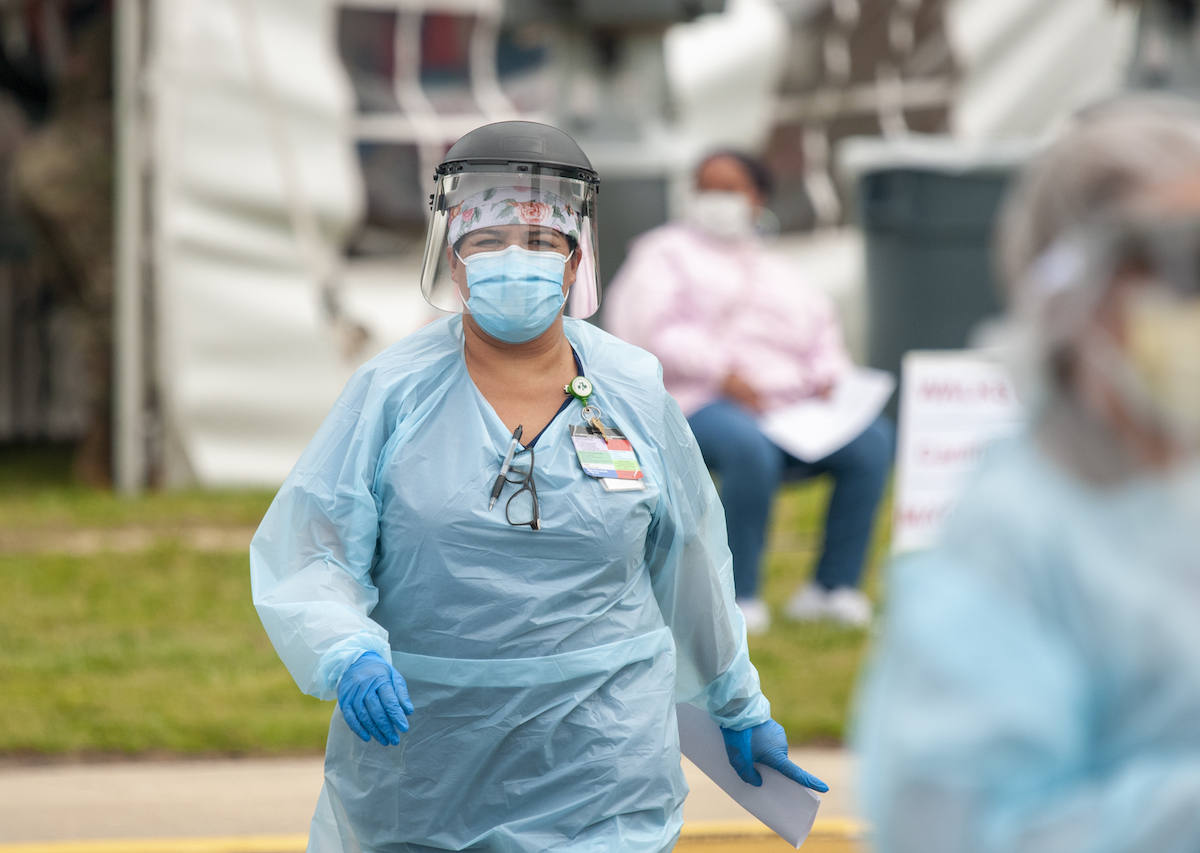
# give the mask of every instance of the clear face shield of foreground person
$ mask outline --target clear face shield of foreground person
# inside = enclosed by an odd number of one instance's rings
[[[662,385],[656,359],[580,320],[598,308],[595,219],[597,177],[579,147],[560,130],[526,122],[505,122],[475,130],[453,146],[439,169],[421,286],[430,303],[450,313],[396,344],[357,371],[279,492],[251,544],[254,604],[280,656],[303,691],[339,703],[330,724],[324,788],[311,827],[309,851],[568,850],[658,852],[672,848],[681,828],[686,785],[681,770],[674,704],[691,701],[724,729],[731,764],[754,785],[757,761],[821,791],[825,786],[788,761],[783,729],[773,721],[747,650],[744,622],[735,604],[722,509],[686,421]],[[611,489],[618,472],[632,488]]]
[[[1057,381],[1070,388],[1063,397],[1084,413],[1105,436],[1105,463],[1097,451],[1080,448],[1066,421],[1047,416],[1041,423],[1042,440],[1058,455],[1073,462],[1082,476],[1101,482],[1142,473],[1176,478],[1193,468],[1200,445],[1200,173],[1193,181],[1148,195],[1134,209],[1120,215],[1104,217],[1060,239],[1033,263],[1024,290],[1025,313],[1037,312],[1047,319],[1040,327],[1040,352],[1056,351]]]
[[[891,569],[888,615],[860,695],[856,739],[861,752],[864,801],[879,851],[1192,851],[1200,848],[1200,401],[1200,113],[1189,103],[1133,98],[1095,108],[1024,172],[1006,208],[998,243],[1010,294],[1013,360],[1032,421],[1025,435],[989,450],[932,551],[899,559]]]

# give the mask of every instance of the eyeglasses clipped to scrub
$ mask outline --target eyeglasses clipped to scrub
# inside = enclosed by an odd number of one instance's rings
[[[493,510],[506,482],[519,486],[517,491],[509,497],[505,507],[506,518],[512,526],[528,526],[533,530],[540,530],[540,516],[535,483],[533,477],[534,453],[532,447],[517,450],[524,429],[519,424],[514,431],[500,471],[492,488],[488,511]]]
[[[536,486],[533,475],[534,457],[534,448],[526,448],[515,453],[511,464],[505,476],[507,482],[518,486],[517,491],[507,499],[505,510],[506,518],[511,526],[527,526],[534,530],[540,530],[540,517]]]

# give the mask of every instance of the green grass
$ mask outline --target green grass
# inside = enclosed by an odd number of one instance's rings
[[[247,555],[240,554],[203,554],[165,546],[139,554],[103,554],[84,558],[46,555],[0,557],[0,706],[0,753],[273,753],[318,749],[323,743],[333,705],[301,695],[271,648],[249,600]]]
[[[766,635],[750,638],[750,655],[760,674],[763,691],[771,702],[773,715],[784,727],[792,744],[818,743],[835,744],[842,741],[857,674],[866,649],[868,631],[823,623],[792,623],[781,617],[782,607],[795,590],[810,581],[820,543],[821,522],[829,493],[829,481],[823,479],[785,486],[777,500],[772,535],[773,551],[769,554],[762,593],[773,612],[772,626]],[[886,504],[875,530],[865,589],[875,599],[880,566],[885,556],[889,533]]]
[[[321,749],[333,706],[302,695],[274,653],[250,602],[248,556],[244,553],[200,553],[173,544],[169,531],[191,526],[250,526],[259,522],[273,495],[266,491],[149,493],[132,500],[77,485],[70,478],[70,449],[49,444],[0,448],[0,528],[46,530],[135,526],[165,530],[159,545],[146,552],[76,556],[41,554],[0,554],[0,754],[75,755],[105,753],[283,753]]]
[[[0,755],[177,754],[279,754],[321,750],[333,706],[302,695],[274,653],[250,602],[246,554],[201,553],[178,546],[167,536],[155,548],[140,553],[81,556],[0,554]],[[819,481],[785,487],[777,504],[764,595],[777,617],[769,634],[751,639],[751,653],[774,711],[793,743],[839,743],[867,632],[826,625],[795,625],[780,618],[781,605],[811,574],[829,484]],[[170,529],[191,525],[254,525],[272,497],[266,492],[191,492],[154,494],[130,501],[73,485],[61,449],[25,448],[19,453],[0,451],[0,527],[22,529],[137,526]],[[887,524],[877,531],[871,567],[880,564]]]
[[[0,527],[27,529],[113,528],[128,526],[174,528],[192,526],[254,526],[260,521],[271,501],[272,493],[231,491],[211,492],[193,491],[148,493],[132,500],[81,487],[42,491],[32,496],[0,494]]]

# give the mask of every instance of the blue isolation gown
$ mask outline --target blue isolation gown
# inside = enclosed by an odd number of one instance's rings
[[[398,747],[360,741],[335,711],[328,740],[325,781],[310,835],[309,851],[546,850],[661,851],[674,845],[687,788],[682,776],[674,702],[693,701],[723,726],[740,729],[766,721],[771,714],[747,654],[744,624],[735,604],[723,512],[687,423],[663,387],[654,357],[578,320],[566,320],[565,331],[595,389],[591,402],[631,440],[645,475],[645,491],[609,492],[582,471],[567,426],[582,421],[578,400],[559,413],[536,441],[534,471],[543,529],[509,526],[503,503],[516,487],[509,484],[493,512],[487,510],[490,493],[511,437],[465,369],[461,316],[438,320],[387,350],[356,372],[276,497],[251,544],[252,597],[281,660],[305,692],[331,700],[343,670],[364,650],[388,656],[407,682],[415,711]]]
[[[897,562],[890,578],[888,616],[861,699],[857,736],[862,758],[860,787],[879,853],[1130,851],[1193,853],[1200,849],[1200,482],[1194,469],[1168,481],[1143,479],[1106,489],[1087,487],[1050,460],[1029,437],[994,448],[963,498],[936,550]]]

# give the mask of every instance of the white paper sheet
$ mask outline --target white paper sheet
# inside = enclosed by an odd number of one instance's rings
[[[681,749],[684,755],[738,803],[794,847],[799,848],[811,831],[821,800],[817,793],[760,764],[755,765],[762,777],[762,787],[755,787],[741,780],[729,762],[720,729],[705,712],[691,705],[681,703],[676,706]]]
[[[759,420],[760,429],[776,445],[804,462],[815,462],[842,448],[859,435],[878,417],[895,389],[895,379],[889,372],[856,366],[839,382],[828,399],[810,399],[766,413]]]

